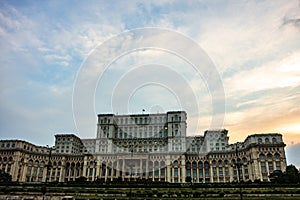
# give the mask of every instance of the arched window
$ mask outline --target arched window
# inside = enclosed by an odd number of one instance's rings
[[[174,162],[174,166],[178,166],[178,161],[176,159]]]
[[[243,163],[247,163],[247,158],[245,157],[243,157]]]
[[[216,161],[214,159],[212,162],[213,165],[216,165]]]
[[[280,158],[280,154],[279,153],[275,153],[274,156],[276,158]]]
[[[189,162],[187,162],[186,165],[187,168],[191,168],[191,163]]]
[[[192,163],[192,167],[195,168],[197,167],[197,163],[195,161]]]
[[[268,153],[267,156],[268,159],[272,159],[272,154],[270,153]]]
[[[222,164],[222,160],[219,160],[218,163],[219,166],[223,165]]]
[[[269,138],[265,138],[265,143],[268,144],[270,143]]]
[[[205,168],[209,168],[209,163],[206,161],[205,160],[204,166]]]
[[[277,143],[277,139],[276,138],[272,138],[272,143]]]
[[[259,159],[264,159],[265,157],[265,155],[261,153],[259,156]]]
[[[226,165],[228,165],[228,160],[225,160],[224,163]]]
[[[198,162],[198,168],[202,168],[203,167],[203,163],[201,162],[202,161]]]
[[[261,144],[262,143],[262,139],[260,138],[258,138],[258,143]]]

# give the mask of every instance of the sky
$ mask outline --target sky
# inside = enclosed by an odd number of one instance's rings
[[[179,1],[67,1],[15,1],[0,1],[0,98],[0,139],[22,139],[40,145],[53,145],[55,133],[74,133],[83,138],[92,138],[96,136],[96,115],[100,113],[141,113],[143,108],[148,113],[166,112],[172,110],[186,110],[188,117],[188,135],[203,135],[203,131],[212,128],[225,128],[229,131],[230,143],[244,140],[249,134],[260,133],[281,133],[287,146],[286,151],[288,163],[300,167],[300,160],[297,155],[300,150],[300,1],[296,0],[223,1],[219,0]]]

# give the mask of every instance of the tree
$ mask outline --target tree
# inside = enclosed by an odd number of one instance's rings
[[[285,175],[286,175],[289,182],[290,183],[298,183],[299,181],[299,173],[297,169],[294,165],[290,165],[286,167],[286,170]]]
[[[86,182],[87,178],[82,176],[77,178],[76,177],[75,182],[79,183],[83,183]]]
[[[271,182],[278,183],[283,183],[285,182],[284,173],[280,170],[276,170],[272,172],[269,176]]]
[[[188,183],[190,183],[192,180],[193,179],[189,176],[187,176],[185,181]]]
[[[299,173],[297,169],[294,165],[290,165],[286,167],[286,171],[284,173],[280,170],[276,170],[271,173],[269,177],[271,182],[278,183],[298,183],[300,182]]]
[[[4,170],[0,170],[0,182],[11,182],[12,181],[12,177],[8,172],[7,174]]]

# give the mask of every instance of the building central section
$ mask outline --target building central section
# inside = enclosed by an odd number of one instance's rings
[[[146,153],[153,152],[186,152],[186,112],[182,111],[175,111],[173,112],[169,112],[162,114],[150,114],[128,115],[100,114],[98,115],[97,136],[95,140],[82,140],[87,148],[87,152],[94,153],[111,153],[134,152]],[[95,143],[95,146],[92,144]]]

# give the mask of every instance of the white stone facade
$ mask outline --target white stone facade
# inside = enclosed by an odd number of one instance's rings
[[[285,170],[286,166],[285,147],[281,134],[275,133],[249,135],[244,141],[233,144],[228,144],[228,130],[211,130],[205,131],[204,135],[188,136],[186,132],[187,122],[187,114],[183,111],[175,111],[162,114],[123,115],[103,114],[98,115],[97,134],[95,139],[81,139],[73,134],[57,134],[54,148],[40,147],[21,140],[0,140],[0,168],[12,175],[14,181],[29,182],[57,181],[62,182],[71,181],[81,176],[85,177],[91,181],[98,179],[105,181],[120,180],[145,180],[175,182],[185,182],[189,176],[192,182],[201,183],[243,181],[256,180],[269,181],[268,175],[275,170]]]

